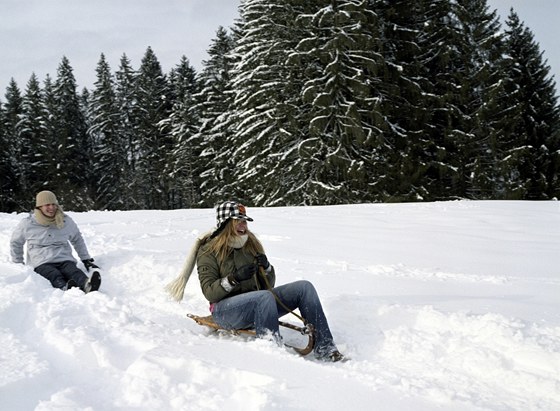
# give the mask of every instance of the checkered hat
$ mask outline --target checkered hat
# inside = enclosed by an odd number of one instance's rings
[[[252,221],[254,220],[246,215],[246,210],[245,206],[237,202],[233,201],[226,201],[216,207],[217,228],[221,228],[229,219],[243,219],[248,221]]]

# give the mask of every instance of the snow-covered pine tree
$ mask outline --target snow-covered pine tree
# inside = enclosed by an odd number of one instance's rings
[[[321,4],[314,11],[301,14],[296,21],[299,31],[308,30],[298,43],[288,61],[306,67],[301,94],[303,113],[298,116],[306,131],[306,139],[299,144],[298,155],[301,164],[296,192],[290,192],[291,201],[304,197],[307,204],[336,204],[376,200],[382,195],[376,186],[382,177],[380,164],[386,164],[386,150],[381,136],[387,125],[381,109],[381,76],[383,61],[379,39],[379,23],[373,1],[357,0],[339,0]]]
[[[10,81],[5,94],[6,102],[4,103],[1,117],[2,123],[0,130],[3,133],[0,135],[2,147],[0,158],[0,210],[7,212],[21,211],[21,205],[17,201],[18,194],[20,191],[20,180],[21,170],[18,164],[18,157],[21,144],[20,127],[20,122],[22,111],[22,99],[21,92],[13,77]]]
[[[486,0],[461,0],[453,3],[453,24],[458,35],[455,41],[459,59],[453,65],[453,75],[460,87],[456,92],[455,104],[457,109],[453,127],[448,138],[452,141],[457,153],[450,158],[449,162],[457,171],[457,180],[452,195],[463,198],[492,198],[497,177],[496,156],[496,140],[501,134],[499,129],[493,129],[491,125],[500,124],[502,114],[495,111],[496,104],[493,100],[503,96],[494,92],[499,89],[503,78],[502,64],[503,58],[503,37],[498,17],[495,11],[490,11]]]
[[[54,89],[54,81],[48,73],[43,83],[43,100],[46,113],[45,124],[45,143],[41,149],[45,164],[44,173],[42,176],[42,182],[44,189],[54,190],[54,185],[56,180],[58,163],[57,154],[58,150],[57,131],[58,118],[56,114],[57,112],[57,104]]]
[[[90,201],[89,209],[95,208],[95,194],[96,186],[98,182],[98,178],[95,174],[94,157],[93,147],[86,131],[90,128],[91,120],[87,113],[89,112],[90,102],[90,91],[85,87],[84,87],[78,97],[79,106],[84,120],[85,139],[87,160],[88,164],[87,183],[87,190]]]
[[[9,192],[11,185],[11,180],[8,178],[10,170],[10,158],[9,153],[5,150],[0,150],[0,212],[9,212],[11,206],[6,201],[11,197]],[[2,147],[6,147],[8,142],[5,130],[5,112],[2,101],[0,99],[0,143]]]
[[[117,123],[118,128],[117,132],[123,145],[125,160],[122,164],[122,174],[121,201],[125,210],[137,209],[143,207],[141,175],[138,172],[138,163],[140,156],[140,146],[138,129],[139,125],[138,117],[142,114],[136,109],[137,101],[135,85],[136,74],[126,54],[123,54],[120,59],[119,67],[115,73],[115,103],[119,115]]]
[[[119,210],[125,206],[125,192],[126,182],[124,177],[127,161],[126,144],[120,123],[121,115],[115,94],[114,78],[105,56],[101,54],[96,70],[96,79],[89,103],[88,116],[90,123],[87,131],[90,144],[92,148],[93,170],[96,177],[95,190],[95,209]]]
[[[89,155],[89,148],[87,142],[85,121],[76,89],[76,82],[73,74],[73,70],[68,59],[64,56],[57,70],[57,78],[53,86],[54,108],[55,112],[49,114],[54,116],[55,126],[54,134],[55,150],[51,154],[56,164],[55,168],[56,172],[49,188],[55,191],[60,202],[69,210],[81,211],[90,209],[93,204],[89,191],[88,183],[91,167]]]
[[[231,91],[231,75],[233,60],[230,53],[234,47],[234,39],[223,27],[219,27],[207,51],[209,58],[201,63],[203,67],[196,80],[201,90],[194,96],[195,104],[189,110],[189,115],[198,118],[199,128],[189,141],[193,158],[193,176],[199,176],[197,183],[200,191],[199,204],[203,206],[212,207],[218,202],[228,197],[228,193],[223,191],[224,187],[231,183],[232,175],[227,170],[228,158],[227,153],[232,151],[224,142],[232,140],[232,131],[225,125],[232,106],[233,93]]]
[[[258,205],[335,203],[353,201],[354,197],[366,200],[372,178],[369,161],[376,155],[375,149],[381,121],[376,108],[375,81],[376,60],[375,45],[375,16],[371,9],[371,2],[349,1],[326,2],[322,1],[268,1],[252,0],[241,5],[240,36],[233,53],[237,58],[232,80],[235,97],[227,126],[236,133],[228,147],[234,148],[230,170],[235,177],[229,188],[231,193],[239,192]]]
[[[550,75],[550,68],[543,59],[543,55],[531,32],[512,9],[506,23],[506,52],[508,56],[505,72],[508,85],[508,98],[516,107],[514,115],[508,119],[512,125],[510,138],[500,146],[502,151],[501,164],[504,181],[504,199],[548,199],[560,195],[558,152],[560,148],[559,134],[560,114],[554,80]]]
[[[303,68],[287,62],[289,56],[303,35],[296,23],[297,16],[314,8],[318,1],[279,1],[249,0],[240,5],[240,17],[235,26],[235,47],[232,53],[235,63],[232,73],[231,88],[234,92],[234,98],[227,114],[214,126],[225,131],[216,145],[215,157],[220,165],[220,173],[224,178],[220,192],[230,197],[234,197],[255,205],[270,205],[289,202],[283,195],[298,185],[302,176],[298,169],[297,147],[306,131],[298,121],[298,115],[304,108],[300,105]],[[297,203],[305,201],[301,197]]]
[[[173,142],[165,174],[170,176],[169,195],[169,208],[188,208],[196,205],[199,198],[198,181],[195,182],[194,165],[195,157],[193,153],[193,137],[199,126],[199,120],[195,111],[191,110],[194,105],[194,96],[198,90],[195,70],[190,64],[187,58],[183,56],[179,64],[170,72],[169,81],[171,87],[173,106],[170,116],[159,124],[162,133],[171,135]]]
[[[160,122],[168,118],[171,112],[172,102],[170,89],[167,79],[155,54],[149,46],[142,59],[135,81],[135,94],[137,103],[134,109],[134,118],[138,121],[137,138],[139,145],[139,156],[136,165],[136,172],[140,178],[139,207],[147,209],[170,209],[169,193],[172,182],[166,166],[173,146],[173,140],[168,132],[163,132],[159,126]]]
[[[44,179],[48,172],[49,161],[47,157],[50,153],[49,148],[47,124],[47,120],[48,114],[45,105],[42,90],[37,76],[33,73],[28,81],[25,93],[23,97],[22,114],[20,122],[21,130],[20,161],[21,167],[20,184],[21,192],[19,193],[20,203],[27,205],[31,204],[34,194],[42,190],[45,183]]]
[[[427,194],[423,199],[429,201],[440,199],[452,199],[460,196],[460,177],[457,166],[453,162],[453,157],[457,155],[456,139],[453,134],[460,130],[460,122],[462,114],[460,110],[461,100],[461,73],[464,63],[457,44],[460,35],[452,9],[452,0],[428,0],[425,6],[427,21],[424,31],[426,41],[423,45],[424,60],[426,64],[427,72],[426,77],[430,82],[425,95],[425,102],[430,114],[422,144],[417,149],[419,161],[423,166],[422,184]]]
[[[376,1],[376,10],[379,16],[381,25],[380,32],[384,62],[382,91],[383,111],[390,125],[382,136],[388,147],[387,160],[379,181],[380,193],[384,193],[382,201],[417,201],[429,197],[429,192],[423,184],[428,165],[426,151],[430,145],[429,135],[430,121],[432,114],[429,103],[432,83],[428,69],[430,60],[434,57],[426,28],[430,23],[426,8],[427,2],[423,0]]]

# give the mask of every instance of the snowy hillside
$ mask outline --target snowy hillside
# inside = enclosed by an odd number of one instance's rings
[[[78,288],[62,293],[27,267],[10,263],[9,236],[22,215],[0,213],[0,410],[322,410],[560,410],[560,202],[467,202],[425,204],[381,204],[349,206],[247,209],[254,221],[249,226],[263,242],[280,284],[302,278],[313,282],[320,295],[339,349],[352,359],[347,363],[326,364],[300,357],[264,341],[214,335],[186,317],[186,313],[207,314],[207,303],[200,292],[196,272],[190,279],[182,303],[173,302],[162,289],[178,274],[196,235],[213,227],[215,219],[212,209],[189,210],[70,213],[80,227],[90,251],[105,271],[100,292],[84,295]]]

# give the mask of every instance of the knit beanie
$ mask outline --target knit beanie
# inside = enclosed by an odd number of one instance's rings
[[[36,219],[40,224],[45,225],[54,225],[61,230],[64,226],[64,215],[62,207],[59,205],[55,194],[50,191],[40,191],[36,196],[36,208],[34,214]],[[54,217],[50,218],[44,215],[39,209],[42,205],[53,204],[57,205],[57,210]]]
[[[49,204],[54,204],[58,205],[58,202],[56,197],[54,193],[50,191],[40,191],[36,196],[36,208],[38,208],[44,205]]]

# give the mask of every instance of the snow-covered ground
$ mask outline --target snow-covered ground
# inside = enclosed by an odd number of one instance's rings
[[[265,341],[215,335],[186,317],[187,313],[207,314],[207,304],[200,291],[196,273],[190,279],[182,302],[171,301],[163,287],[178,274],[196,235],[213,228],[215,217],[212,209],[70,213],[79,225],[92,255],[104,270],[101,292],[84,295],[78,288],[65,292],[54,289],[30,268],[10,263],[9,250],[10,233],[24,214],[0,214],[0,410],[343,410],[560,410],[560,202],[484,202],[464,201],[426,204],[386,204],[285,208],[248,208],[248,214],[256,220],[249,226],[261,239],[276,270],[279,284],[299,279],[310,279],[318,289],[339,349],[352,359],[344,363],[327,364],[298,356]]]

